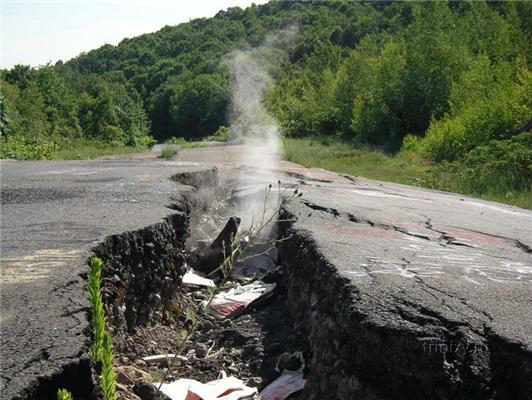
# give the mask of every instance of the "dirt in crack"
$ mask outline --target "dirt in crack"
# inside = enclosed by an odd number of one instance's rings
[[[224,374],[240,379],[246,385],[260,391],[281,376],[282,372],[298,370],[302,367],[301,360],[306,361],[305,376],[309,368],[310,355],[305,333],[300,325],[289,316],[287,304],[287,290],[283,268],[278,259],[274,239],[265,243],[249,246],[243,252],[224,288],[217,289],[216,295],[243,285],[262,283],[275,289],[243,309],[239,309],[223,320],[212,315],[215,311],[232,312],[225,307],[219,307],[212,303],[209,312],[205,313],[204,306],[213,290],[203,286],[184,283],[175,297],[164,309],[154,323],[136,328],[134,332],[115,336],[114,344],[117,355],[117,368],[120,397],[127,399],[154,399],[153,387],[146,382],[172,382],[182,378],[193,379],[203,383],[215,380]],[[218,243],[226,254],[230,249],[223,249],[228,237],[238,229],[238,220],[229,218],[219,204],[216,212],[203,219],[193,232],[188,257],[189,266],[204,272],[197,273],[220,284],[220,275],[207,276],[209,265],[219,265],[220,261],[212,247],[216,247],[216,241],[197,240],[197,237],[212,237],[221,221],[229,221],[219,237]],[[180,356],[167,373],[165,361],[158,362],[144,361],[144,357],[176,353],[186,331],[189,336],[180,352]],[[299,399],[300,392],[296,392],[286,399]],[[194,318],[198,321],[193,329]],[[196,317],[190,318],[191,312]],[[250,274],[251,269],[256,275]]]

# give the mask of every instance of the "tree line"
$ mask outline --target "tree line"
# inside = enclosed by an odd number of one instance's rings
[[[14,142],[60,146],[64,142],[78,137],[138,145],[175,136],[193,139],[211,134],[227,122],[227,111],[231,96],[231,75],[223,59],[232,49],[260,45],[268,33],[292,25],[299,27],[295,40],[285,48],[279,65],[271,71],[275,84],[267,94],[267,107],[278,120],[284,135],[293,137],[326,136],[349,142],[356,146],[371,146],[392,152],[411,151],[435,163],[459,163],[463,166],[488,165],[495,170],[511,170],[517,186],[529,185],[532,173],[532,140],[530,130],[519,130],[532,118],[530,99],[531,75],[529,61],[532,43],[532,4],[527,2],[431,2],[273,1],[268,4],[241,9],[237,7],[222,11],[212,18],[202,18],[123,41],[116,46],[106,45],[63,63],[36,68],[18,66],[1,72],[2,93],[0,116],[3,136],[15,138]]]

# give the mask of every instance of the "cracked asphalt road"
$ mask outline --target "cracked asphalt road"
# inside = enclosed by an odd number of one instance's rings
[[[419,351],[442,353],[441,368],[457,374],[458,367],[448,358],[448,353],[464,346],[478,353],[472,360],[457,360],[456,364],[464,363],[472,375],[481,375],[480,380],[507,380],[506,384],[515,390],[515,398],[531,398],[532,392],[532,287],[532,211],[449,193],[341,175],[319,169],[308,169],[293,163],[279,160],[277,177],[286,183],[299,184],[304,197],[286,206],[287,211],[298,218],[293,230],[309,236],[318,249],[325,262],[334,266],[337,276],[349,285],[357,296],[353,308],[364,323],[394,331],[398,338],[408,334],[420,343]],[[212,162],[230,181],[238,173],[253,173],[253,160],[244,160],[247,169],[236,171],[236,154],[246,150],[235,146],[182,150],[178,156],[183,160]],[[470,379],[462,374],[452,379]]]
[[[83,279],[79,276],[86,271],[88,257],[93,247],[109,235],[135,230],[160,222],[174,212],[166,207],[192,189],[169,179],[175,173],[205,171],[206,167],[193,163],[139,160],[135,161],[94,161],[2,162],[1,167],[2,178],[1,259],[1,337],[0,341],[1,363],[1,391],[3,399],[24,398],[35,388],[38,378],[46,378],[61,371],[67,365],[78,362],[88,349],[87,303]]]
[[[532,211],[437,191],[341,175],[320,169],[308,169],[294,163],[279,161],[275,175],[285,183],[300,186],[304,197],[287,205],[287,211],[298,217],[293,229],[310,237],[325,261],[334,267],[335,275],[357,295],[353,308],[365,324],[394,332],[396,339],[406,335],[421,343],[420,351],[439,352],[442,344],[478,346],[480,356],[469,361],[472,373],[509,381],[524,398],[532,396],[532,255]],[[177,163],[144,161],[142,156],[132,156],[136,161],[117,162],[109,161],[46,163],[15,163],[2,165],[2,374],[4,394],[8,397],[29,383],[44,369],[52,370],[62,360],[79,357],[79,352],[86,344],[86,336],[81,333],[87,325],[82,309],[87,305],[81,293],[82,283],[77,276],[83,268],[87,250],[107,234],[145,226],[163,217],[171,194],[184,188],[166,181],[167,174],[178,167]],[[247,153],[244,145],[179,150],[177,160],[215,165],[228,186],[238,182],[238,174],[257,175],[257,188],[267,183],[256,170],[255,160],[242,160],[241,155]],[[454,372],[452,363],[443,358],[441,368]],[[516,374],[506,377],[501,369],[515,369]],[[52,317],[60,321],[59,329],[49,322]],[[58,336],[57,331],[67,331],[68,340]]]

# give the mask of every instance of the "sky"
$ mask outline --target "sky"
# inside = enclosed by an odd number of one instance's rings
[[[263,4],[268,0],[107,0],[0,0],[0,68],[9,68],[16,64],[26,64],[37,66],[60,60],[65,61],[78,55],[107,43],[116,45],[124,38],[156,31],[167,25],[176,25],[194,18],[214,16],[218,11],[237,6],[244,8],[252,4]]]

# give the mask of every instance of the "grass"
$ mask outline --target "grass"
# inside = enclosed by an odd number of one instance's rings
[[[80,140],[72,140],[60,148],[55,158],[61,160],[77,160],[90,159],[105,155],[118,154],[124,154],[140,152],[148,150],[146,146],[127,146],[120,144],[112,144],[99,141],[82,139]]]
[[[164,142],[167,144],[174,144],[179,145],[183,148],[195,148],[206,147],[205,142],[210,142],[215,141],[224,142],[228,141],[230,137],[230,133],[228,128],[224,127],[220,127],[217,132],[211,135],[206,136],[197,141],[186,139],[182,137],[171,137]]]
[[[367,149],[357,149],[346,143],[339,142],[323,142],[318,139],[284,139],[285,159],[299,163],[307,167],[316,167],[356,176],[361,176],[371,179],[407,184],[418,184],[423,178],[424,173],[428,171],[429,164],[413,155],[397,156],[391,156],[379,151]]]
[[[505,186],[499,181],[502,177],[494,177],[489,190],[480,193],[472,190],[466,182],[462,181],[458,175],[448,175],[439,173],[439,166],[430,163],[411,153],[400,153],[396,155],[390,155],[378,150],[356,148],[345,142],[307,138],[303,139],[284,138],[284,144],[285,158],[308,167],[318,167],[336,172],[378,180],[432,188],[460,193],[474,197],[522,207],[532,209],[532,190],[514,191],[503,191],[496,189]]]
[[[162,158],[169,158],[177,154],[177,150],[174,148],[167,145],[163,147],[161,152],[159,156],[157,157]]]

